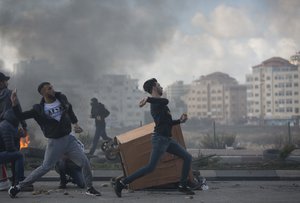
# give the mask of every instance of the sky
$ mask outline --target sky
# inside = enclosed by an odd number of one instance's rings
[[[260,63],[272,57],[277,56],[287,59],[296,52],[300,50],[300,11],[300,0],[188,0],[184,1],[180,0],[85,0],[28,0],[24,1],[14,0],[0,0],[0,59],[3,63],[3,69],[11,74],[17,73],[31,74],[25,78],[36,82],[62,79],[84,83],[95,82],[100,75],[108,73],[127,74],[140,80],[140,84],[147,79],[154,77],[158,79],[163,87],[179,80],[189,83],[203,75],[218,71],[224,72],[235,78],[241,83],[245,83],[245,75],[251,73],[251,67]],[[34,67],[27,71],[14,69],[13,64],[30,58],[45,59],[50,61],[54,68],[40,67],[38,72]]]

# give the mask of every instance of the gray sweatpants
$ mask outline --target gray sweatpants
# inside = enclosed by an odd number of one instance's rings
[[[85,181],[87,187],[92,187],[92,175],[89,161],[83,151],[78,144],[76,138],[72,135],[67,135],[61,138],[53,139],[49,138],[48,141],[42,165],[34,170],[26,177],[24,181],[20,182],[20,186],[21,188],[25,186],[33,183],[48,172],[54,167],[56,163],[63,155],[71,159],[74,163],[82,168]]]

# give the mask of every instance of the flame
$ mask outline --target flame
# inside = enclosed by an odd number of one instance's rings
[[[24,148],[27,148],[30,142],[28,133],[25,137],[20,138],[20,150]]]

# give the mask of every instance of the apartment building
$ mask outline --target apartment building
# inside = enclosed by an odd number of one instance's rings
[[[99,99],[110,111],[111,113],[107,120],[107,126],[117,127],[128,126],[138,127],[142,123],[144,123],[145,118],[145,112],[150,110],[147,108],[138,108],[139,101],[147,95],[138,88],[138,79],[133,79],[128,75],[120,75],[108,74],[100,77],[97,83],[98,88],[94,88],[93,95]]]
[[[231,124],[243,121],[246,116],[246,86],[238,84],[237,80],[231,77],[227,74],[219,72],[215,72],[206,76],[202,76],[197,80],[193,81],[187,94],[184,99],[187,105],[188,113],[190,117],[194,117],[200,119],[206,118],[213,119],[219,123],[227,124]]]
[[[179,117],[182,113],[186,113],[187,111],[187,107],[184,101],[183,101],[185,96],[189,90],[190,85],[184,84],[184,82],[182,81],[177,81],[167,86],[164,90],[164,94],[167,98],[169,101],[168,107],[170,108],[172,115],[175,118]]]
[[[282,124],[292,121],[300,115],[299,108],[299,102],[300,98],[299,93],[300,92],[299,85],[299,66],[292,64],[288,60],[278,57],[273,57],[269,59],[262,62],[262,63],[252,67],[252,73],[247,75],[246,74],[247,94],[247,115],[250,122],[258,123],[277,124],[275,125]]]

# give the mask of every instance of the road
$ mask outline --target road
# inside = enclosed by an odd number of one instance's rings
[[[61,190],[57,189],[58,182],[53,181],[49,182],[41,182],[37,182],[34,184],[35,188],[35,192],[21,192],[16,199],[11,199],[5,191],[0,192],[0,202],[43,203],[50,203],[61,202],[65,203],[90,202],[112,203],[116,202],[151,203],[177,203],[186,202],[209,203],[222,203],[226,202],[231,203],[239,203],[243,202],[250,203],[275,203],[279,202],[286,203],[295,202],[300,202],[300,181],[208,181],[209,190],[203,191],[196,191],[196,193],[193,197],[181,194],[174,190],[157,190],[137,191],[133,192],[123,191],[123,198],[117,198],[110,186],[109,182],[102,182],[98,181],[94,182],[95,187],[101,191],[102,195],[101,197],[93,197],[85,195],[85,190],[79,189],[72,185],[71,185],[65,190]]]

